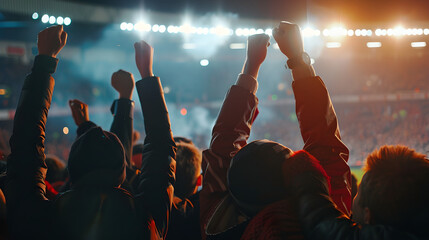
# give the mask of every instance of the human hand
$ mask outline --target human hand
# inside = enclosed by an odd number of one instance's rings
[[[74,120],[77,126],[79,126],[83,123],[89,121],[88,106],[88,105],[76,99],[72,99],[74,100],[69,100],[69,104],[72,114]]]
[[[111,84],[114,89],[119,93],[119,98],[121,98],[132,99],[132,95],[135,84],[134,78],[132,73],[122,70],[120,70],[112,74],[111,80]]]
[[[303,43],[299,26],[297,24],[293,24],[288,22],[282,21],[278,27],[274,28],[273,32],[273,36],[277,43],[282,53],[286,55],[289,59],[301,56],[302,52],[304,52]]]
[[[39,55],[46,55],[55,58],[57,55],[66,44],[67,40],[67,33],[63,30],[63,26],[61,25],[56,25],[58,26],[54,26],[44,29],[43,31],[39,32],[38,37],[37,43]]]
[[[142,78],[153,76],[152,68],[153,60],[153,49],[149,44],[142,40],[143,41],[137,42],[134,44],[135,52],[135,58],[137,67],[140,73]]]
[[[243,73],[248,74],[252,76],[256,79],[258,74],[259,68],[265,59],[267,54],[267,49],[270,44],[269,41],[270,37],[265,34],[257,34],[248,37],[247,48],[247,52],[246,61],[243,69]]]

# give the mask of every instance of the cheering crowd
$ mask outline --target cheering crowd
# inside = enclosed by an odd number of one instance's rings
[[[70,150],[66,166],[56,159],[45,154],[45,129],[55,83],[53,76],[59,59],[55,58],[67,42],[67,34],[61,25],[48,28],[39,33],[37,45],[39,53],[35,58],[31,72],[24,81],[14,117],[13,130],[9,143],[11,152],[7,157],[7,166],[1,168],[0,185],[0,239],[428,239],[429,161],[425,155],[405,146],[372,146],[380,148],[366,156],[365,174],[360,184],[356,198],[352,198],[352,179],[348,163],[349,149],[342,141],[336,113],[326,86],[311,64],[310,57],[304,51],[300,28],[295,24],[281,22],[273,31],[274,38],[285,57],[293,78],[292,87],[295,99],[296,115],[304,146],[302,150],[292,149],[280,143],[264,139],[248,142],[253,123],[259,114],[257,93],[259,70],[266,57],[270,38],[266,33],[249,36],[247,44],[247,54],[240,74],[227,93],[213,129],[209,147],[201,153],[189,139],[173,135],[160,79],[152,71],[154,50],[146,41],[135,42],[135,61],[142,80],[135,82],[132,73],[120,70],[112,74],[111,84],[118,94],[111,107],[113,120],[109,131],[104,130],[89,119],[88,105],[77,99],[70,100],[69,105],[77,128],[77,136]],[[134,103],[131,96],[136,87],[143,116],[146,135],[142,146],[133,146],[136,137],[133,133]]]

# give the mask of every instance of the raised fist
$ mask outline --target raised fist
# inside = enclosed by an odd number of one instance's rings
[[[119,98],[126,98],[131,100],[134,87],[135,83],[133,75],[129,72],[122,70],[120,70],[112,74],[111,80],[111,84],[114,89],[119,93]]]
[[[72,100],[69,100],[69,104],[72,114],[74,120],[77,126],[78,126],[84,122],[89,121],[88,106],[88,105],[76,99]]]
[[[50,56],[55,58],[57,55],[66,44],[67,40],[67,33],[63,30],[63,26],[61,25],[56,25],[58,26],[53,26],[45,29],[38,34],[38,39],[37,43],[39,54],[40,55],[45,55]]]
[[[286,55],[289,59],[300,56],[304,50],[303,47],[303,43],[299,26],[297,24],[293,24],[288,22],[282,21],[278,27],[274,28],[273,32],[273,36],[277,43],[282,53]]]
[[[142,41],[134,43],[136,64],[142,78],[153,76],[152,68],[153,60],[153,49],[149,44],[142,40]]]
[[[267,52],[267,48],[270,44],[269,41],[270,37],[268,35],[264,34],[257,34],[248,37],[247,48],[247,63],[253,66],[260,66],[265,59],[266,57]]]

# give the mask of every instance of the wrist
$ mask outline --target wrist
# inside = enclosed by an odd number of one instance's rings
[[[120,91],[119,95],[119,99],[127,99],[131,100],[132,98],[132,92],[121,93]]]
[[[250,62],[246,60],[245,64],[244,64],[242,72],[243,74],[247,74],[251,76],[256,79],[257,79],[259,70],[261,64],[257,64]]]
[[[140,74],[143,80],[145,78],[154,76],[152,70],[153,69],[148,68],[150,69],[143,69],[141,70],[139,69]]]

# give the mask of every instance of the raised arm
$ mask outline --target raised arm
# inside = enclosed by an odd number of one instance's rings
[[[288,63],[292,69],[293,81],[292,86],[294,91],[296,102],[296,112],[301,130],[301,134],[304,141],[304,149],[317,158],[331,179],[331,196],[341,211],[350,216],[351,204],[350,168],[347,164],[349,150],[341,140],[337,118],[328,92],[321,78],[316,76],[313,68],[309,62],[309,57],[304,52],[302,40],[298,25],[285,22],[281,22],[279,26],[273,30],[273,35],[278,44],[280,49],[289,59]]]
[[[14,123],[13,132],[10,140],[11,154],[8,160],[8,180],[6,188],[6,193],[8,213],[8,218],[11,228],[11,236],[15,239],[23,238],[30,236],[33,238],[41,238],[45,233],[46,229],[40,229],[40,224],[35,223],[36,215],[40,222],[48,221],[46,210],[47,203],[45,195],[46,189],[44,181],[46,175],[47,167],[45,163],[44,145],[45,135],[45,126],[51,102],[54,85],[54,80],[51,76],[55,71],[58,60],[56,56],[65,45],[67,39],[67,35],[62,26],[54,26],[41,31],[38,36],[38,46],[39,54],[35,59],[31,73],[25,79],[21,94],[14,119]]]
[[[134,82],[134,78],[132,74],[122,70],[120,70],[112,74],[111,80],[111,84],[114,89],[119,93],[119,99],[115,100],[112,105],[111,109],[114,119],[111,126],[110,131],[116,134],[121,141],[125,151],[127,164],[129,169],[131,166],[132,147],[133,127],[134,103],[132,100],[132,95],[135,83]]]
[[[227,181],[227,173],[232,157],[243,147],[247,144],[251,128],[258,112],[257,108],[258,100],[255,95],[258,86],[257,79],[259,69],[266,56],[269,43],[269,36],[264,34],[249,36],[248,42],[247,57],[242,72],[239,76],[236,84],[232,86],[227,94],[212,132],[211,147],[203,152],[203,173],[204,175],[203,188],[200,194],[200,214],[203,239],[205,236],[205,229],[209,220],[217,206],[228,194]]]
[[[175,155],[176,147],[171,130],[169,117],[167,107],[164,99],[162,86],[158,77],[154,77],[152,73],[152,67],[153,49],[147,42],[142,41],[135,44],[136,58],[137,66],[143,79],[137,82],[136,85],[142,109],[146,133],[146,137],[144,143],[144,147],[141,172],[139,180],[139,184],[136,192],[138,200],[143,202],[144,211],[147,213],[147,219],[144,219],[152,239],[156,238],[165,238],[167,231],[169,216],[174,195],[175,167]]]

